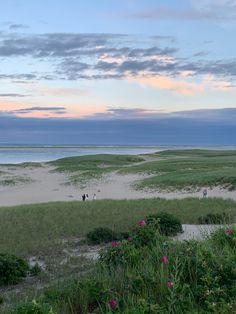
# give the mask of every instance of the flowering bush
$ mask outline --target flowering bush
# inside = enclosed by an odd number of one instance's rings
[[[150,215],[146,217],[146,221],[148,225],[151,225],[155,228],[160,232],[160,234],[167,236],[173,236],[178,234],[179,233],[183,232],[182,225],[179,219],[172,215],[164,212],[161,212],[156,214]]]
[[[161,263],[166,264],[167,262],[167,256],[162,256],[161,259]]]
[[[209,313],[221,314],[236,313],[236,303],[235,299],[236,291],[236,263],[234,242],[236,230],[232,227],[224,227],[202,241],[174,241],[164,236],[160,236],[154,223],[147,223],[142,225],[136,224],[135,228],[130,234],[130,239],[111,242],[107,249],[102,252],[100,259],[95,268],[87,277],[80,279],[77,285],[73,290],[73,298],[65,294],[64,299],[70,301],[68,312],[78,313],[137,314],[163,314],[171,313],[175,314],[182,313],[202,314]],[[49,312],[36,312],[40,314],[49,314]],[[27,314],[32,312],[24,312]]]
[[[116,309],[117,309],[118,305],[117,301],[116,300],[112,298],[112,299],[109,300],[108,303],[112,310],[113,308],[113,310]]]
[[[221,228],[214,233],[212,237],[214,244],[221,247],[226,245],[233,249],[235,252],[236,250],[236,228],[234,227],[229,227],[225,228]]]
[[[145,220],[140,220],[139,222],[138,220],[138,225],[141,226],[145,226],[146,224]]]
[[[132,242],[136,247],[151,245],[155,242],[158,236],[158,234],[156,230],[151,227],[153,226],[147,225],[143,225],[140,227],[135,228],[131,234]]]
[[[135,263],[139,261],[140,257],[140,251],[130,242],[126,240],[124,240],[119,243],[119,245],[113,246],[105,250],[100,253],[100,262],[104,263],[107,265],[112,267],[126,264],[135,265]]]

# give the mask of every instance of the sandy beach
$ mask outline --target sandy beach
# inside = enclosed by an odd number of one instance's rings
[[[202,189],[197,192],[189,193],[185,191],[167,192],[135,190],[132,186],[132,184],[139,180],[146,178],[149,175],[139,174],[130,174],[122,175],[115,172],[108,173],[102,179],[90,181],[83,186],[68,185],[64,184],[68,181],[68,175],[64,173],[55,172],[53,167],[49,166],[46,164],[42,164],[42,167],[12,167],[0,166],[0,177],[4,176],[4,172],[9,177],[16,178],[20,177],[27,178],[26,182],[18,182],[14,185],[0,185],[0,206],[7,206],[23,204],[39,203],[55,201],[80,201],[83,193],[88,193],[91,199],[94,193],[96,193],[98,199],[137,199],[159,197],[169,199],[177,199],[189,197],[202,197]],[[208,197],[220,197],[225,199],[230,198],[236,200],[236,191],[231,192],[217,187],[212,189],[208,189]]]

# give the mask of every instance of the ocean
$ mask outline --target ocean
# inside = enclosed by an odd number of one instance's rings
[[[91,155],[100,154],[126,154],[135,155],[139,154],[152,153],[169,149],[191,149],[195,148],[216,149],[236,149],[236,146],[212,146],[208,147],[204,146],[150,146],[50,146],[46,145],[38,146],[16,146],[0,145],[0,164],[7,164],[5,163],[15,164],[25,162],[43,162],[55,160],[61,158],[75,156]]]

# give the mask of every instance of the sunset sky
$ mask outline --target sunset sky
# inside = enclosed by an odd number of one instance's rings
[[[196,143],[200,143],[212,132],[211,136],[206,142],[216,143],[212,136],[218,132],[223,136],[219,143],[234,144],[231,132],[236,131],[236,0],[77,0],[43,0],[39,1],[25,0],[9,0],[0,3],[0,143],[60,142],[58,130],[64,129],[65,138],[62,142],[80,143],[78,136],[85,138],[82,142],[92,142],[94,134],[101,134],[94,142],[103,143],[112,143],[112,138],[110,134],[127,126],[125,133],[120,132],[118,137],[113,136],[114,143],[125,143],[124,134],[130,136],[128,143],[139,143],[135,130],[142,128],[146,136],[139,142],[144,144],[150,133],[159,132],[148,144],[169,143],[189,143],[190,137],[181,140],[171,136],[170,126],[179,130],[180,136],[189,132],[195,133],[200,127],[203,137],[196,139]],[[169,138],[157,140],[168,128],[170,132]],[[45,133],[38,134],[45,131],[50,136],[45,140]],[[153,128],[150,132],[149,125],[153,123]]]

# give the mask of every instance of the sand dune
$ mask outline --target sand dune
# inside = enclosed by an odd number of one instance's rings
[[[191,197],[202,197],[202,191],[191,193],[178,191],[174,192],[152,192],[138,191],[132,188],[132,184],[136,181],[149,176],[145,175],[135,174],[122,175],[115,173],[117,172],[109,173],[100,180],[91,181],[87,183],[85,187],[82,187],[70,185],[64,185],[68,178],[66,174],[55,172],[53,172],[54,168],[44,164],[43,167],[27,168],[16,167],[12,168],[0,167],[0,172],[3,171],[8,172],[9,176],[18,177],[27,177],[31,179],[31,182],[22,182],[12,186],[6,186],[0,185],[0,206],[6,206],[24,204],[58,201],[62,201],[81,200],[82,193],[88,193],[91,197],[95,192],[98,199],[134,199],[159,197],[169,199]],[[208,189],[208,197],[214,197],[231,198],[236,200],[236,191],[230,192],[217,187],[212,189]]]

